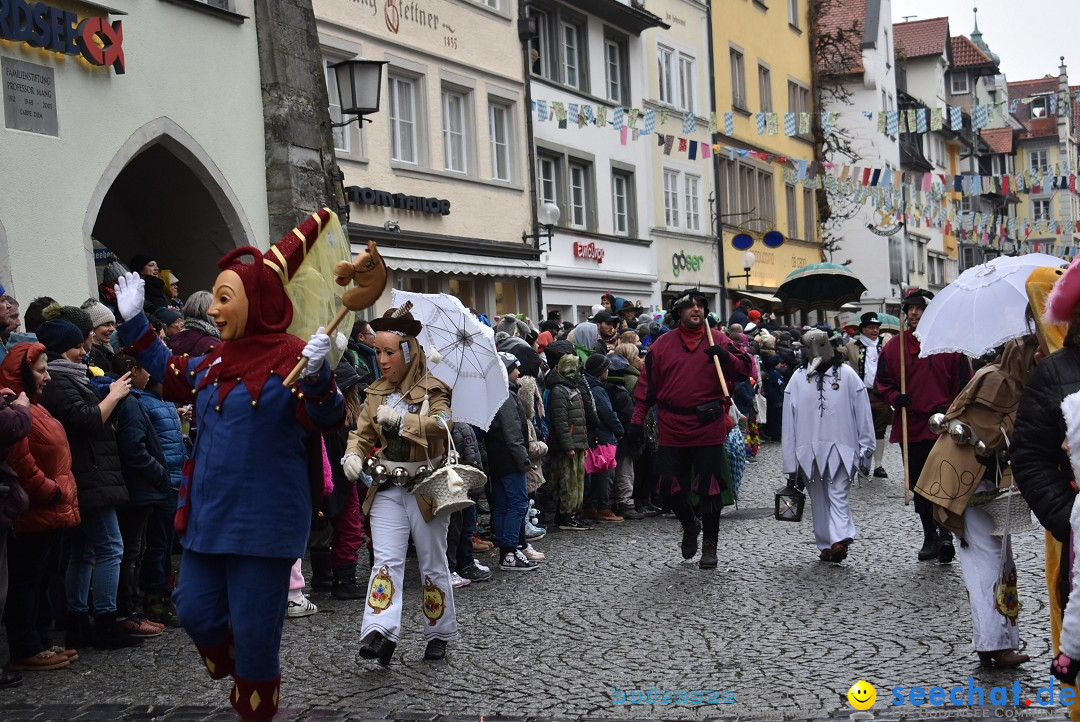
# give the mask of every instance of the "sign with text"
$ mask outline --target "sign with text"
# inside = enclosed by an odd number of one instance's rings
[[[4,57],[0,61],[0,74],[3,84],[3,103],[6,128],[31,132],[58,137],[58,121],[54,72],[53,68]]]
[[[604,249],[598,246],[593,242],[585,244],[574,241],[573,246],[573,253],[575,258],[579,258],[593,260],[598,264],[602,264],[605,254]]]
[[[80,21],[74,12],[50,6],[43,2],[29,3],[24,0],[0,0],[0,38],[25,43],[29,46],[68,55],[81,55],[91,66],[112,67],[117,74],[125,73],[125,59],[122,45],[123,37],[121,21],[109,23],[107,19],[100,17],[87,17]]]

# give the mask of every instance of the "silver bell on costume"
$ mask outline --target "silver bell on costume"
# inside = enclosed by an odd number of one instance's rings
[[[928,425],[931,432],[939,435],[948,432],[948,424],[945,413],[935,413],[928,418]]]
[[[819,329],[811,329],[802,336],[802,342],[808,362],[807,371],[811,373],[820,368],[823,370],[827,368],[833,363],[836,352],[826,333]]]

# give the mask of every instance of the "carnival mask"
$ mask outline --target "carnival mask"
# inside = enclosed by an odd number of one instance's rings
[[[808,362],[807,373],[819,372],[824,373],[834,361],[835,351],[826,333],[819,329],[812,329],[803,335],[802,340]]]
[[[213,319],[219,331],[222,341],[238,340],[245,335],[249,309],[249,301],[240,276],[232,270],[223,270],[216,279],[213,291],[213,299],[207,314]]]

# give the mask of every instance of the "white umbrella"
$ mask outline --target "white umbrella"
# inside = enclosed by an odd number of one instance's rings
[[[411,314],[424,325],[418,339],[426,350],[436,350],[441,358],[438,362],[428,364],[431,374],[452,388],[451,410],[454,421],[468,423],[486,430],[509,393],[506,369],[496,349],[493,330],[478,320],[456,297],[446,294],[422,294],[393,289],[392,304],[397,308],[407,301],[412,301]]]
[[[921,358],[935,353],[960,352],[972,357],[982,356],[1009,340],[1023,336],[1030,332],[1027,326],[1025,312],[1028,302],[1025,284],[1032,271],[1040,267],[1062,267],[1067,264],[1061,259],[1047,254],[1033,253],[1015,257],[1000,257],[967,270],[929,302],[915,332],[921,343]]]

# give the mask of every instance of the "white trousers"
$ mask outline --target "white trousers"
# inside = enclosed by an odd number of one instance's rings
[[[1074,500],[1070,519],[1071,523],[1071,546],[1073,557],[1071,567],[1071,577],[1073,582],[1070,586],[1070,593],[1065,607],[1059,646],[1060,650],[1072,659],[1080,659],[1080,593],[1077,585],[1080,581],[1078,574],[1080,567],[1080,494]],[[1066,553],[1064,548],[1062,554]]]
[[[815,538],[819,551],[831,548],[832,544],[847,539],[854,539],[856,535],[856,528],[851,514],[849,498],[852,480],[845,470],[841,468],[835,472],[832,479],[815,479],[805,483],[810,498]]]
[[[400,637],[403,600],[403,586],[406,554],[411,534],[420,568],[424,640],[439,639],[449,641],[457,638],[458,628],[446,551],[449,515],[440,515],[428,522],[424,520],[414,495],[399,487],[395,486],[377,492],[370,511],[370,531],[373,543],[374,558],[361,632],[362,640],[372,631],[377,631],[396,643]]]
[[[999,579],[1000,557],[1002,551],[1003,537],[991,535],[994,525],[992,516],[977,507],[969,507],[964,511],[964,543],[957,543],[956,554],[961,566],[971,609],[973,629],[973,650],[986,652],[1007,649],[1012,650],[1017,648],[1019,643],[1019,631],[1015,624],[997,610],[995,602],[995,585]],[[1015,569],[1010,545],[1007,551],[1006,570]]]

